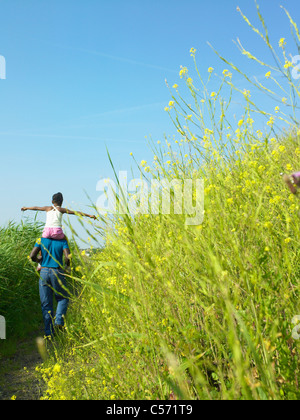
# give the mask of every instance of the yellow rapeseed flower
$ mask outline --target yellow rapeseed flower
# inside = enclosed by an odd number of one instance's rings
[[[282,48],[286,45],[286,41],[285,38],[281,38],[279,42],[279,47]]]
[[[286,60],[284,66],[285,69],[290,69],[288,68],[293,67],[293,65],[290,61]]]
[[[61,371],[61,366],[59,364],[55,364],[55,366],[53,368],[53,373],[60,373]]]
[[[281,145],[279,147],[279,151],[283,153],[284,151],[285,153],[286,147],[282,145]]]
[[[188,72],[188,71],[187,67],[185,67],[181,66],[181,69],[179,73],[180,78],[181,78],[187,74]]]

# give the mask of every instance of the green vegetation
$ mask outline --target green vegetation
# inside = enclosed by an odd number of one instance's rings
[[[36,240],[41,234],[41,227],[34,223],[26,222],[19,225],[10,223],[0,230],[0,314],[5,317],[7,326],[7,337],[11,340],[23,337],[35,328],[41,320],[40,315],[40,310],[38,286],[38,278],[33,266],[28,260],[28,256],[33,247]],[[7,346],[7,342],[1,342],[1,348]]]
[[[287,57],[283,38],[276,49],[271,46],[265,23],[258,10],[264,32],[255,29],[243,14],[244,19],[266,44],[277,64],[269,66],[239,46],[244,54],[268,70],[265,85],[248,77],[233,64],[223,58],[230,70],[245,76],[245,91],[234,85],[234,75],[224,68],[219,88],[210,89],[214,70],[209,68],[206,82],[198,71],[194,47],[191,51],[200,81],[201,91],[185,66],[179,72],[189,98],[184,97],[178,84],[173,86],[171,101],[166,109],[173,121],[180,139],[166,140],[165,145],[153,146],[154,156],[153,166],[144,161],[139,165],[142,177],[177,179],[205,179],[205,213],[203,225],[186,226],[185,215],[120,215],[115,218],[113,228],[107,223],[105,248],[88,259],[75,251],[74,255],[78,260],[73,267],[72,280],[80,286],[80,292],[72,298],[65,334],[55,340],[49,360],[37,369],[47,384],[44,399],[300,399],[298,341],[292,339],[292,318],[300,313],[299,298],[299,235],[300,229],[298,197],[290,194],[279,174],[299,169],[300,135],[296,123],[299,89],[291,75],[293,66]],[[272,112],[260,110],[253,97],[257,90],[266,93],[276,101]],[[232,121],[231,105],[237,94],[244,105],[240,105],[238,120]],[[289,17],[296,41],[300,43],[299,31],[294,21]],[[279,58],[278,48],[283,56],[283,64]],[[256,89],[250,92],[249,84]]]

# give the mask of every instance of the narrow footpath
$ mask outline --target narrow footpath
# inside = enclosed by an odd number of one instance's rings
[[[38,400],[42,397],[43,387],[35,371],[36,366],[40,365],[43,361],[37,349],[36,342],[36,338],[41,334],[39,330],[34,333],[31,333],[26,339],[20,340],[17,344],[16,352],[11,356],[0,356],[0,400],[9,400],[13,399],[20,400]]]

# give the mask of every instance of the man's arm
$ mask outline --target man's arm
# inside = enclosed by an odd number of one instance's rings
[[[65,259],[65,273],[70,275],[71,271],[70,263],[71,265],[70,250],[67,248],[63,250],[64,255]]]
[[[61,208],[60,211],[65,214],[74,215],[75,215],[91,218],[95,220],[97,219],[97,217],[93,215],[91,215],[81,212],[73,211],[65,208]]]
[[[42,261],[42,256],[39,256],[40,251],[41,251],[39,247],[34,247],[30,255],[30,259],[34,262],[39,263]]]
[[[48,211],[52,208],[48,206],[40,207],[35,206],[33,207],[22,207],[21,210],[22,211],[24,212],[28,210],[37,211]]]
[[[69,267],[71,262],[70,255],[70,250],[67,248],[63,250],[65,259],[65,264],[68,268]]]

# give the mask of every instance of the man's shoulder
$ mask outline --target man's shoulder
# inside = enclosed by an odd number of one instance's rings
[[[39,245],[43,244],[45,246],[51,246],[49,245],[56,247],[62,247],[60,246],[67,247],[65,246],[69,247],[68,243],[66,239],[56,240],[57,239],[44,238],[40,238],[37,240],[37,244]]]
[[[59,247],[69,248],[69,245],[67,240],[66,239],[63,239],[59,240],[52,240],[53,245]]]

